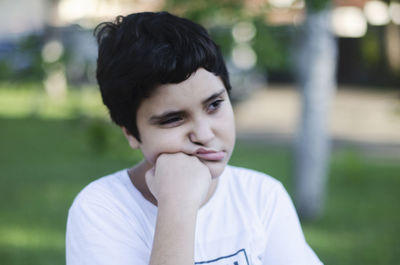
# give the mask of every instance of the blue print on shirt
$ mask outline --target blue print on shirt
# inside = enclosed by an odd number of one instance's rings
[[[210,260],[209,261],[195,262],[195,265],[203,264],[212,265],[249,265],[248,259],[247,256],[245,249],[241,249],[235,253],[227,256],[220,257],[216,259]]]

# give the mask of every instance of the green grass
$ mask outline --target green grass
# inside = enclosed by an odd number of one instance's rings
[[[19,264],[64,264],[64,234],[68,208],[79,191],[92,180],[119,169],[130,166],[141,158],[140,153],[130,150],[119,130],[107,122],[89,119],[59,120],[49,120],[34,118],[15,119],[0,118],[0,162],[1,166],[0,179],[0,264],[14,265]],[[325,216],[318,222],[303,224],[307,240],[323,261],[328,264],[400,264],[400,246],[398,238],[400,234],[400,219],[398,202],[400,201],[400,164],[377,158],[372,158],[354,150],[342,150],[333,154]],[[267,173],[281,180],[285,185],[290,187],[290,172],[291,156],[289,149],[281,147],[270,147],[238,142],[232,160],[232,164],[253,168]]]
[[[8,83],[0,82],[0,116],[13,118],[17,117],[21,118],[28,117],[39,117],[47,119],[68,118],[74,118],[82,116],[96,118],[101,118],[107,116],[107,112],[101,101],[101,97],[97,88],[93,86],[78,87],[69,87],[65,97],[52,97],[48,95],[40,84],[36,83]]]
[[[0,205],[0,264],[64,264],[64,235],[67,210],[77,192],[89,182],[100,176],[120,168],[128,166],[139,159],[138,153],[132,152],[126,147],[122,138],[107,131],[107,126],[103,126],[101,121],[80,120],[66,121],[29,119],[0,119],[0,163],[1,167],[0,178],[0,192],[1,196]],[[111,136],[98,144],[89,139],[102,139],[106,134]],[[107,145],[114,146],[119,151],[113,152],[106,152]]]

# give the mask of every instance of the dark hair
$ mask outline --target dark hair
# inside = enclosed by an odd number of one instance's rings
[[[158,85],[172,83],[179,83],[187,79],[199,68],[203,68],[221,78],[222,81],[229,94],[231,88],[228,73],[220,50],[203,27],[189,20],[172,15],[166,12],[153,13],[149,12],[130,14],[126,17],[118,16],[114,22],[105,22],[98,25],[94,31],[99,47],[96,76],[101,92],[103,103],[108,107],[111,118],[117,124],[124,127],[140,141],[140,137],[136,123],[136,113],[143,99],[150,96]]]

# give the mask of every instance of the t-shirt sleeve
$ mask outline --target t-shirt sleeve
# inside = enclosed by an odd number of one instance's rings
[[[305,240],[297,214],[294,206],[288,194],[282,185],[279,182],[270,196],[268,205],[264,218],[267,231],[267,243],[263,257],[263,265],[322,265],[321,262]]]
[[[81,199],[77,199],[70,209],[68,217],[66,239],[66,265],[109,265],[109,264],[122,265],[134,264],[135,265],[143,265],[148,264],[149,254],[149,249],[142,242],[138,233],[135,232],[135,228],[132,224],[120,216],[118,212],[114,209],[101,204],[102,203]]]

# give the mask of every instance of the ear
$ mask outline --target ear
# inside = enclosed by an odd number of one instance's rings
[[[134,149],[138,149],[140,146],[140,142],[135,138],[137,137],[135,137],[129,133],[129,132],[125,127],[121,127],[122,130],[125,136],[128,141],[129,145]]]

